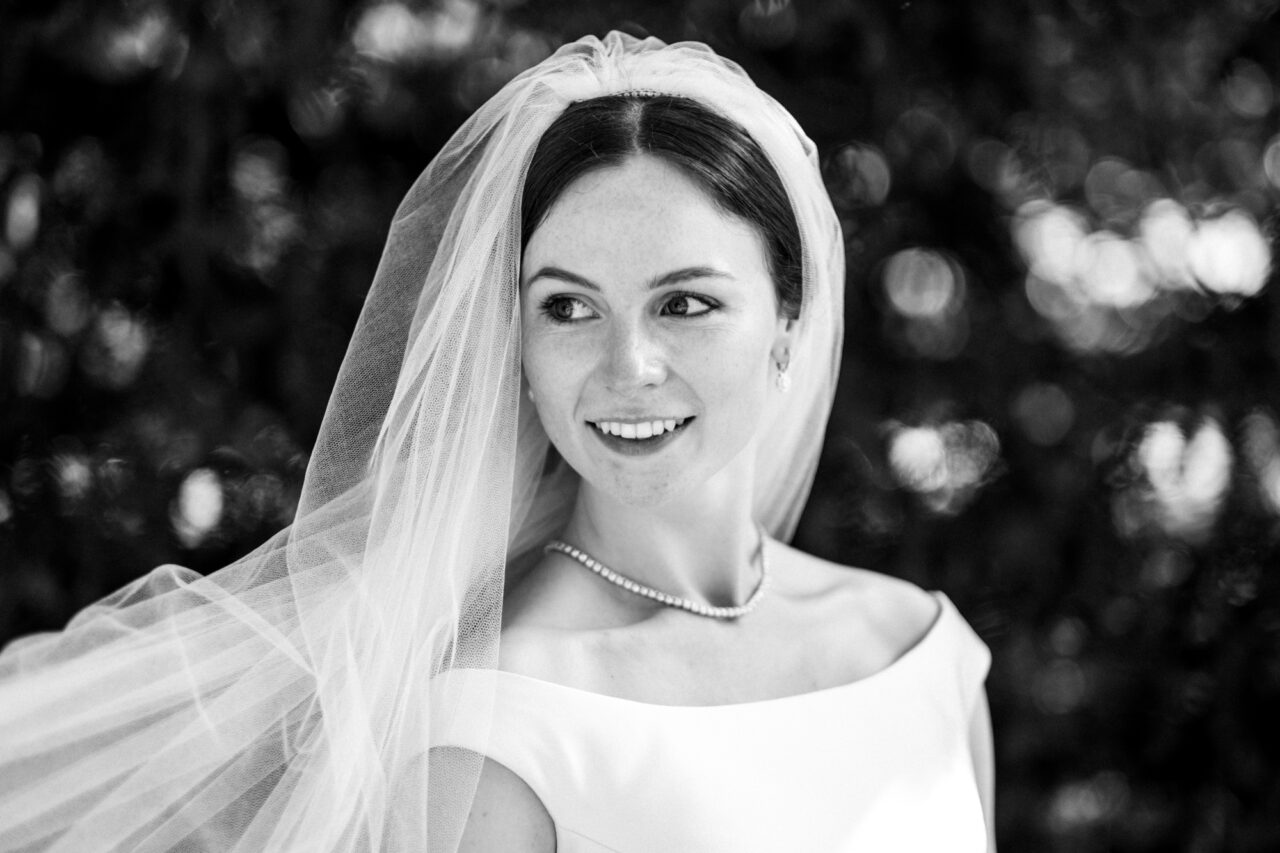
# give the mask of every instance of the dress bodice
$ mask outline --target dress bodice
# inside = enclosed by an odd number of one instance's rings
[[[924,637],[888,667],[852,683],[780,698],[715,706],[660,705],[603,695],[509,672],[484,673],[496,687],[492,726],[488,733],[459,725],[444,744],[475,749],[512,770],[539,796],[555,824],[560,853],[611,851],[986,851],[986,833],[968,740],[970,719],[989,664],[989,652],[945,596],[936,593],[940,612]]]

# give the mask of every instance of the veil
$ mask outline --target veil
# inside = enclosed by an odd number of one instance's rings
[[[803,242],[804,298],[791,361],[792,389],[767,423],[757,466],[755,517],[774,538],[790,538],[812,481],[837,372],[842,326],[843,242],[821,180],[814,147],[783,108],[755,87],[740,68],[698,43],[671,44],[612,33],[575,42],[514,79],[464,123],[413,185],[393,218],[383,255],[329,402],[293,524],[246,556],[209,576],[165,565],[78,614],[63,632],[23,637],[0,654],[0,851],[193,850],[419,851],[455,849],[466,820],[483,759],[478,753],[435,747],[454,726],[488,720],[494,697],[484,678],[450,687],[451,669],[492,670],[496,664],[504,587],[511,573],[567,522],[577,476],[562,463],[548,465],[548,440],[521,391],[518,282],[520,200],[525,171],[542,133],[570,102],[634,89],[691,97],[741,124],[758,141],[781,176],[799,223]]]

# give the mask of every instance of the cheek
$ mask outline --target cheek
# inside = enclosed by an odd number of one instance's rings
[[[527,382],[535,395],[541,397],[550,375],[553,371],[550,364],[552,360],[547,338],[541,325],[535,321],[531,315],[535,308],[527,303],[523,308],[523,314],[521,326],[521,356],[522,368]]]
[[[581,385],[578,373],[582,368],[583,359],[566,342],[535,333],[525,337],[522,352],[522,364],[526,380],[536,399],[537,411],[549,435],[555,436],[558,423],[573,416],[573,405],[577,398],[576,389]]]
[[[759,419],[766,398],[769,362],[769,342],[759,335],[727,335],[717,340],[709,340],[700,353],[687,359],[688,369],[695,371],[693,384],[698,388],[710,415],[730,418],[748,428]]]

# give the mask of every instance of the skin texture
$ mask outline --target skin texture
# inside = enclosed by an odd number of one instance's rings
[[[656,588],[716,605],[743,601],[759,581],[758,539],[751,513],[758,442],[767,441],[769,419],[787,400],[774,384],[776,365],[792,344],[793,324],[780,315],[760,236],[752,226],[726,214],[673,165],[640,155],[620,165],[587,174],[566,189],[528,242],[522,263],[521,300],[524,370],[542,424],[558,452],[583,478],[574,512],[563,536],[621,573]],[[559,554],[546,557],[505,599],[500,668],[598,693],[661,704],[716,705],[786,696],[856,681],[888,666],[922,638],[938,615],[937,601],[909,583],[870,572],[838,566],[770,541],[771,588],[760,609],[740,621],[720,622],[665,608],[606,583]],[[554,825],[537,795],[510,769],[486,760],[462,849],[470,851],[555,849]],[[602,443],[589,421],[691,417],[695,419],[655,454],[622,455]],[[975,762],[985,797],[989,784],[989,730],[984,703],[973,723]]]
[[[620,167],[589,173],[567,189],[527,244],[522,274],[522,346],[525,374],[551,442],[587,483],[623,504],[654,507],[715,478],[725,487],[742,488],[746,465],[730,466],[753,439],[768,400],[773,354],[786,348],[789,324],[780,317],[759,234],[750,225],[719,212],[693,182],[663,160],[637,156]],[[652,457],[628,458],[604,448],[587,420],[697,417],[670,450]],[[559,313],[572,315],[570,323],[556,320]]]
[[[498,762],[486,759],[471,810],[471,815],[459,848],[459,853],[497,853],[501,851],[553,851],[557,848],[554,825],[538,797],[520,777]]]

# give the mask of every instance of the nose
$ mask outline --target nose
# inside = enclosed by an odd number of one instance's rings
[[[642,388],[660,385],[665,380],[667,373],[667,355],[663,344],[644,321],[615,323],[610,332],[601,367],[606,386],[617,393],[628,393]]]

